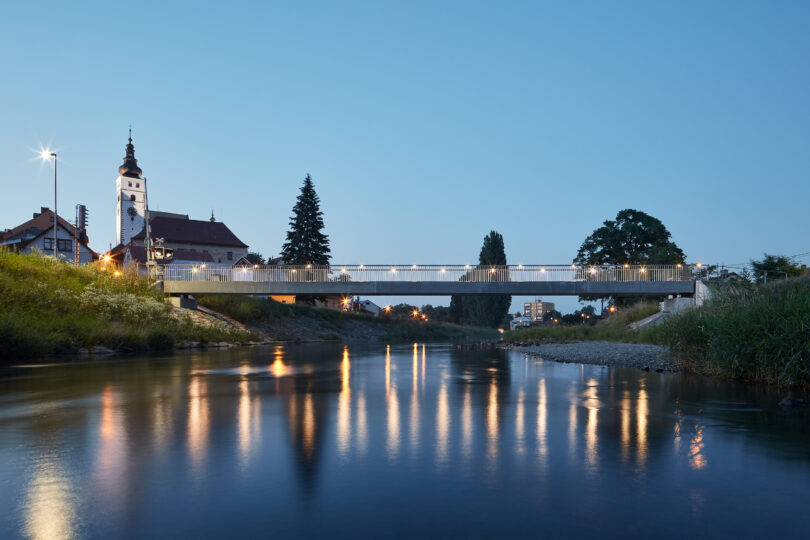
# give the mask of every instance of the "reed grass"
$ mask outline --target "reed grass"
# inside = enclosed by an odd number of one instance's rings
[[[690,371],[753,381],[810,387],[810,276],[761,285],[745,284],[723,284],[715,287],[713,298],[700,309],[691,310],[673,317],[660,327],[651,328],[645,332],[647,338],[668,345],[681,365]]]

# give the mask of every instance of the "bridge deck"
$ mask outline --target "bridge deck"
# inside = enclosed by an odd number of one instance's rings
[[[236,267],[209,265],[169,265],[165,267],[164,292],[170,294],[335,295],[429,296],[506,294],[520,296],[558,296],[562,295],[635,296],[694,295],[694,283],[691,268],[676,266],[655,266],[589,267],[520,265],[505,267],[431,266],[366,266],[298,267]]]

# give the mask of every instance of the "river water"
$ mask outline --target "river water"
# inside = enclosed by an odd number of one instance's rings
[[[771,390],[682,375],[544,362],[510,351],[458,351],[445,344],[409,345],[299,345],[179,353],[172,356],[3,367],[0,386],[0,537],[62,538],[437,537],[664,537],[801,537],[810,529],[810,413],[782,411],[777,404],[781,396]]]

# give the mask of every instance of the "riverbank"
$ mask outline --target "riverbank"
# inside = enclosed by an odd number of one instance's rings
[[[573,363],[642,369],[647,371],[670,372],[679,371],[679,366],[673,359],[667,348],[659,345],[600,341],[584,341],[571,343],[554,343],[532,344],[519,343],[508,345],[505,348],[527,354],[545,360],[563,363]]]
[[[506,332],[504,341],[512,345],[532,343],[544,347],[545,357],[552,355],[565,361],[575,361],[579,358],[587,359],[590,353],[563,354],[564,348],[556,349],[548,348],[545,343],[578,345],[570,350],[585,347],[578,342],[595,343],[594,354],[600,345],[609,350],[624,351],[620,344],[645,344],[664,347],[671,351],[670,363],[678,369],[696,374],[810,390],[810,276],[761,285],[744,282],[726,283],[711,283],[713,298],[701,307],[672,316],[659,325],[637,330],[629,329],[626,325],[649,314],[651,306],[637,306],[624,310],[593,326],[583,325],[542,327]]]
[[[316,308],[300,304],[291,305],[279,303],[269,299],[245,296],[201,296],[198,301],[202,309],[209,309],[235,320],[265,340],[301,342],[326,341],[387,341],[493,339],[499,334],[494,329],[456,325],[448,323],[409,321],[396,321],[385,318]]]
[[[167,305],[161,292],[154,289],[149,281],[133,273],[108,271],[101,265],[76,266],[36,254],[19,255],[0,248],[0,358],[11,359],[63,353],[90,352],[132,352],[169,350],[179,343],[190,342],[243,343],[257,339],[256,335],[246,329],[203,317],[194,317],[182,310]]]

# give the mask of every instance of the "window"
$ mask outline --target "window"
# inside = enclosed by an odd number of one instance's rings
[[[58,239],[57,242],[57,246],[59,251],[63,251],[68,252],[72,251],[72,240],[70,239]]]
[[[133,194],[130,195],[130,200],[133,201],[137,200],[136,199],[136,196]]]
[[[136,183],[136,188],[139,188],[140,186],[140,184],[138,183]]]
[[[227,252],[227,259],[229,260],[233,260],[233,252],[229,252],[231,251]]]
[[[49,250],[53,251],[53,238],[45,238],[44,240],[44,244],[43,249],[47,251]]]
[[[128,187],[132,187],[132,182],[128,182]]]

